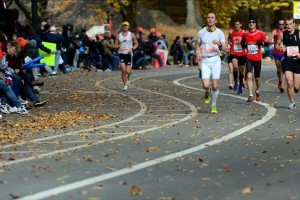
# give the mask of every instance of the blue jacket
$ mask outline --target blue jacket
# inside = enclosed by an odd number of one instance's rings
[[[46,41],[48,42],[55,43],[56,45],[56,50],[61,50],[62,46],[62,44],[65,40],[63,36],[64,35],[53,33],[47,33],[46,36]]]

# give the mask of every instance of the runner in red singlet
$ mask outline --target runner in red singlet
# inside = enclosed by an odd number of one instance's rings
[[[254,71],[254,76],[256,84],[256,91],[255,89],[256,97],[256,101],[260,101],[261,99],[260,92],[261,78],[260,80],[261,66],[261,62],[262,58],[261,47],[263,45],[267,46],[268,42],[266,38],[264,33],[256,28],[257,19],[253,17],[251,17],[248,24],[249,30],[246,31],[243,36],[243,44],[246,48],[246,68],[247,84],[249,93],[248,102],[252,102],[254,101],[253,92],[253,84],[252,79],[253,69]]]
[[[284,57],[284,52],[281,51],[276,48],[274,48],[273,53],[274,58],[277,71],[278,83],[278,88],[282,94],[284,91],[284,75],[282,71],[282,61]],[[279,37],[280,33],[282,33],[284,30],[285,24],[283,19],[280,19],[278,22],[278,27],[274,30],[272,32],[272,40],[275,44],[276,43]]]
[[[240,20],[235,20],[234,23],[234,28],[230,33],[229,31],[228,42],[230,45],[230,54],[228,59],[229,75],[228,74],[229,89],[234,89],[238,94],[242,94],[242,90],[244,75],[244,68],[246,60],[245,54],[245,50],[242,46],[241,44],[244,32],[246,32],[242,29],[241,28],[242,24]],[[234,80],[234,87],[232,87],[232,77]],[[239,85],[237,81],[238,75],[238,73],[239,75]]]

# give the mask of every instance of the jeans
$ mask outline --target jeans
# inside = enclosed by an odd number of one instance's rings
[[[108,56],[109,64],[109,69],[113,71],[117,70],[118,68],[119,61],[119,57],[115,55],[111,54],[106,55]]]
[[[55,63],[54,70],[53,71],[57,73],[58,72],[58,68],[60,63],[59,64],[61,57],[61,51],[60,50],[56,50],[55,57]]]
[[[73,67],[78,67],[77,64],[78,66],[78,61],[80,53],[79,49],[76,49],[73,60]]]
[[[2,95],[1,100],[1,104],[3,105],[7,103],[8,103],[13,107],[15,106],[19,108],[20,106],[21,108],[21,104],[20,102],[12,90],[10,86],[6,84],[3,80],[0,80],[0,92]]]
[[[31,75],[22,71],[21,70],[19,74],[23,81],[23,85],[21,89],[21,90],[23,93],[30,101],[35,102],[39,100],[39,99],[35,93],[33,91],[31,84]]]
[[[163,62],[161,56],[159,54],[153,53],[151,56],[151,58],[158,59],[159,61],[160,67],[163,67]]]
[[[138,60],[134,62],[134,66],[142,66],[140,67],[145,68],[146,67],[147,57],[145,56],[138,59]]]

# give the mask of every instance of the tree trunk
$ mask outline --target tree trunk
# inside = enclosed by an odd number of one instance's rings
[[[186,26],[189,27],[198,28],[200,27],[197,21],[196,16],[196,10],[194,2],[194,0],[186,0],[187,4],[187,11]]]
[[[194,6],[195,10],[196,20],[198,24],[198,26],[199,24],[201,28],[205,23],[203,20],[200,9],[200,4],[199,0],[195,0],[197,1],[194,1]]]
[[[270,23],[271,25],[270,18],[271,11],[268,7],[266,10],[265,8],[264,21],[264,31],[270,31],[271,29]]]

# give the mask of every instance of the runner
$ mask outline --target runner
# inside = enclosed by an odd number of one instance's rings
[[[282,62],[281,62],[284,57],[284,52],[281,51],[275,48],[274,48],[273,52],[274,62],[275,60],[275,65],[277,70],[278,84],[278,88],[282,94],[284,91],[284,75],[282,71]],[[281,32],[283,32],[285,27],[284,20],[282,19],[281,18],[278,22],[278,27],[274,30],[272,32],[272,39],[274,43],[276,43]]]
[[[241,44],[243,35],[245,31],[241,28],[242,24],[240,20],[235,20],[234,23],[234,28],[230,33],[229,31],[228,41],[230,45],[230,54],[228,58],[229,76],[228,74],[229,89],[234,89],[239,94],[243,93],[242,92],[243,83],[244,75],[244,70],[246,59],[245,54],[245,50],[243,49]],[[232,79],[234,79],[234,87],[232,87]],[[239,84],[238,84],[237,80],[239,74]]]
[[[281,32],[275,46],[276,49],[281,51],[284,52],[284,58],[282,62],[282,69],[285,75],[286,81],[287,79],[287,91],[290,102],[290,105],[286,108],[291,109],[295,109],[296,107],[295,101],[294,97],[296,92],[297,94],[299,90],[300,80],[300,57],[299,53],[300,39],[300,35],[299,30],[295,29],[295,22],[293,18],[289,18],[285,20],[286,29],[283,33]],[[280,46],[281,42],[283,42],[283,46]]]
[[[129,22],[125,20],[122,24],[122,31],[117,37],[115,41],[115,44],[117,48],[119,48],[118,52],[119,56],[120,64],[121,73],[122,71],[121,77],[124,85],[123,90],[126,91],[128,90],[127,80],[130,80],[132,64],[133,56],[133,51],[138,48],[138,43],[137,39],[135,35],[129,31]]]
[[[260,76],[261,70],[262,55],[261,51],[261,47],[262,45],[266,45],[267,46],[269,44],[266,38],[264,33],[256,28],[256,24],[257,22],[256,18],[252,17],[250,17],[248,23],[249,30],[248,30],[244,33],[243,40],[243,44],[246,48],[246,77],[247,87],[249,92],[249,96],[247,102],[252,102],[254,101],[253,92],[253,83],[252,79],[253,75],[253,68],[254,70],[254,76],[256,84],[256,91],[255,89],[256,97],[256,101],[260,101],[261,99],[260,90],[261,80]]]
[[[221,71],[221,60],[219,54],[219,48],[221,48],[225,51],[228,52],[227,46],[224,34],[220,29],[216,28],[215,23],[216,25],[216,15],[213,13],[209,13],[207,16],[207,26],[202,29],[198,32],[196,45],[197,59],[202,64],[198,66],[201,67],[203,88],[205,89],[204,103],[209,104],[212,98],[211,113],[215,114],[218,112],[216,104],[219,92],[219,85],[218,87]],[[212,93],[211,95],[210,82],[210,78],[212,78]]]

